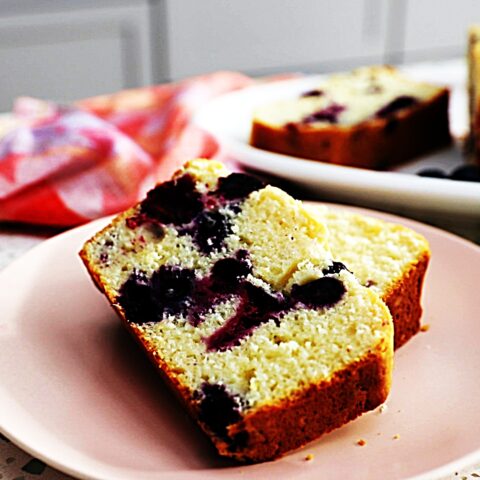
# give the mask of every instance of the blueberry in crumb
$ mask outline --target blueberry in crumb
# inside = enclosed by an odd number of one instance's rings
[[[181,313],[190,305],[195,285],[195,275],[193,270],[189,269],[184,269],[164,265],[152,275],[151,281],[151,294],[160,316],[167,314],[176,314]]]
[[[190,174],[186,174],[181,177],[161,184],[149,191],[146,198],[141,204],[141,213],[156,221],[166,224],[182,225],[191,222],[203,209],[202,195],[196,189],[194,178]]]
[[[207,253],[217,250],[222,246],[224,240],[231,232],[231,225],[229,220],[226,215],[217,210],[218,211],[205,211],[196,217],[195,222],[196,228],[193,233],[195,241],[202,252]]]
[[[346,291],[343,282],[333,277],[326,276],[301,285],[294,284],[291,291],[291,296],[294,301],[301,302],[306,306],[312,308],[320,308],[333,305],[341,299]]]
[[[212,384],[205,382],[202,386],[200,395],[201,399],[199,407],[199,419],[209,427],[211,431],[219,436],[226,436],[228,426],[237,422],[241,419],[240,410],[240,403],[237,397],[229,393],[224,385],[218,384]]]
[[[232,173],[225,177],[221,177],[218,182],[218,186],[215,193],[221,195],[224,199],[229,200],[243,199],[251,193],[264,187],[265,185],[262,181],[253,176],[241,173]]]
[[[118,300],[124,311],[128,321],[138,324],[142,324],[148,322],[157,320],[157,309],[152,297],[150,283],[144,272],[134,271],[120,289],[120,294]]]

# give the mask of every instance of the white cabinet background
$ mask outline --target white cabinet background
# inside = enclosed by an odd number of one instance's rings
[[[25,95],[62,101],[68,101],[153,82],[150,30],[150,15],[148,1],[117,2],[100,0],[95,2],[75,1],[49,1],[37,0],[35,4],[20,0],[8,7],[0,1],[0,111],[8,111],[15,97]]]
[[[170,76],[176,78],[221,68],[240,70],[258,74],[289,69],[311,69],[318,66],[356,61],[358,63],[382,60],[385,48],[388,3],[381,0],[221,0],[173,0],[167,3],[167,24],[169,42]]]
[[[480,0],[407,0],[406,5],[405,38],[404,47],[404,60],[407,62],[427,60],[431,58],[442,58],[456,56],[464,54],[466,47],[466,32],[470,24],[480,24]]]
[[[9,110],[15,96],[27,95],[67,102],[77,99],[127,88],[178,79],[188,76],[221,69],[239,70],[255,76],[286,71],[331,71],[369,63],[397,63],[462,56],[466,47],[466,31],[469,24],[480,21],[480,0],[44,0],[0,0],[0,111]]]

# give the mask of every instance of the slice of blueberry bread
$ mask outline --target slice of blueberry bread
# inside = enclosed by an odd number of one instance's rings
[[[363,285],[367,286],[380,296],[389,308],[394,324],[394,347],[399,348],[420,330],[422,313],[421,297],[424,280],[431,254],[428,242],[425,237],[411,229],[401,225],[354,213],[311,204],[309,207],[327,227],[329,233],[328,242],[334,257],[346,265]]]
[[[220,454],[246,461],[261,461],[275,458],[302,445],[376,407],[385,400],[390,387],[393,350],[393,325],[387,307],[374,292],[361,285],[342,263],[332,259],[327,246],[325,226],[300,203],[281,191],[244,174],[228,173],[220,163],[201,159],[190,162],[169,181],[154,188],[140,204],[120,215],[84,245],[81,256],[98,287],[103,291],[134,337],[139,341],[172,388],[180,395],[189,411],[212,440]]]
[[[316,89],[305,92],[299,97],[280,101],[259,107],[254,113],[250,142],[255,147],[279,153],[336,164],[378,169],[383,169],[434,149],[447,145],[451,141],[448,116],[449,91],[445,88],[412,80],[387,65],[361,68],[348,73],[332,75]]]

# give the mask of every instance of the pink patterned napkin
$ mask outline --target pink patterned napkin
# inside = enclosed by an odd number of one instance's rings
[[[7,131],[0,140],[0,221],[12,221],[59,226],[72,226],[125,209],[137,201],[157,182],[167,179],[186,160],[196,157],[217,158],[220,153],[216,140],[191,124],[192,115],[196,109],[217,95],[251,85],[253,80],[243,75],[232,72],[218,72],[176,83],[130,90],[84,100],[73,106],[64,106],[29,98],[17,99],[14,110],[14,124],[7,127]]]

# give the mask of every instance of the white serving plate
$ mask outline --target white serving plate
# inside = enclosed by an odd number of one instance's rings
[[[412,174],[425,167],[438,166],[449,172],[464,161],[459,140],[451,147],[421,158],[390,171],[382,172],[328,164],[265,151],[252,147],[248,143],[253,110],[258,106],[282,98],[294,97],[319,85],[326,77],[321,75],[315,75],[259,85],[219,97],[197,112],[195,119],[196,124],[208,131],[218,139],[228,155],[245,167],[286,179],[301,185],[324,200],[338,201],[384,209],[427,220],[454,216],[458,220],[474,222],[480,221],[480,183],[466,182],[420,177]],[[449,85],[452,90],[451,106],[450,110],[452,133],[458,139],[467,132],[467,115],[465,85],[465,65],[462,59],[434,64],[423,64],[403,69],[416,78]]]

